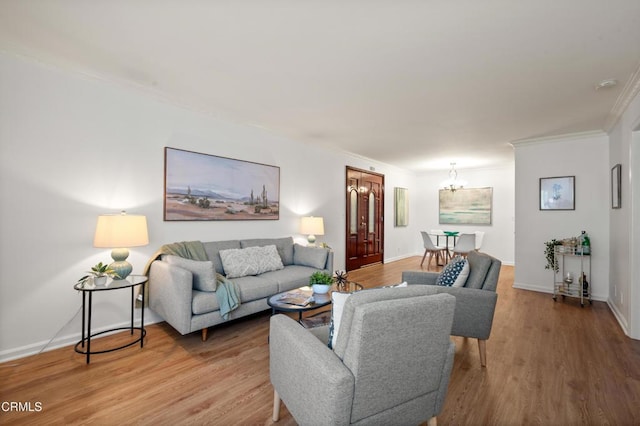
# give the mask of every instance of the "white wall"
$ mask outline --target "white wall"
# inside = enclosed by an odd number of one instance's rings
[[[640,265],[638,261],[640,254],[640,173],[636,172],[640,169],[640,95],[637,95],[610,134],[609,168],[619,163],[622,167],[622,209],[611,210],[609,226],[610,232],[610,252],[611,266],[609,275],[610,285],[608,296],[609,304],[626,334],[636,339],[640,339]]]
[[[481,169],[462,169],[458,170],[459,177],[467,181],[470,188],[493,187],[492,220],[491,225],[439,225],[439,195],[440,183],[448,178],[447,171],[431,172],[421,174],[417,179],[417,186],[419,190],[419,201],[418,208],[419,216],[415,218],[418,225],[418,231],[434,229],[453,230],[463,232],[484,231],[485,234],[481,251],[489,254],[499,259],[505,264],[514,265],[514,164],[508,164],[501,168]],[[417,250],[421,255],[424,251],[420,235],[416,233],[411,236]]]
[[[131,249],[130,261],[134,266],[134,273],[140,273],[149,256],[164,243],[187,240],[216,240],[240,238],[292,236],[304,240],[298,233],[299,216],[309,214],[325,217],[326,235],[320,238],[335,249],[335,269],[344,267],[345,165],[385,173],[387,189],[385,200],[386,223],[385,258],[412,255],[416,248],[406,243],[414,228],[393,228],[393,186],[407,187],[415,194],[414,174],[387,165],[342,153],[325,151],[282,138],[262,129],[221,120],[176,106],[144,92],[0,53],[0,240],[0,359],[9,359],[38,351],[53,337],[52,348],[79,340],[81,296],[71,288],[87,268],[99,261],[110,261],[109,250],[92,248],[92,241],[97,215],[122,210],[148,216],[150,246]],[[166,146],[280,166],[281,170],[281,212],[278,221],[163,222],[164,150]],[[113,291],[95,296],[93,323],[96,331],[127,322],[127,292]]]
[[[592,275],[589,281],[592,286],[592,298],[596,300],[607,300],[609,284],[609,233],[610,183],[608,161],[608,136],[603,133],[592,133],[553,139],[515,143],[515,210],[516,216],[515,239],[515,259],[516,263],[514,287],[553,293],[553,272],[545,268],[544,243],[554,238],[559,239],[580,235],[581,230],[585,230],[591,238],[592,254]],[[575,211],[539,211],[539,177],[575,176]]]

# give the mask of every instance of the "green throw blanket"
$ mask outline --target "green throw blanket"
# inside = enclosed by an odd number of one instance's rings
[[[169,255],[173,255],[197,261],[209,261],[208,257],[201,241],[186,241],[163,245],[150,259],[147,263],[144,270],[144,275],[148,275],[152,263],[164,254]],[[229,313],[240,306],[240,296],[236,284],[229,280],[221,274],[216,273],[216,280],[217,284],[215,293],[220,305],[220,313],[223,319],[228,320]],[[148,300],[147,293],[144,300]]]

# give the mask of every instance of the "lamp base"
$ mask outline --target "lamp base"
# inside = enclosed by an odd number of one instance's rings
[[[310,234],[307,239],[308,241],[308,242],[307,246],[314,247],[316,246],[315,241],[316,243],[316,236],[312,234]]]
[[[114,261],[108,266],[117,273],[121,280],[124,280],[127,276],[131,274],[133,268],[131,264],[126,261],[129,254],[129,250],[125,248],[120,248],[116,249],[113,249],[111,255]]]

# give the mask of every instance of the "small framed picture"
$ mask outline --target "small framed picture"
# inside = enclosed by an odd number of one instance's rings
[[[539,210],[575,210],[575,176],[562,176],[560,177],[555,177],[539,178],[539,185],[540,191],[539,206]]]
[[[621,209],[621,164],[616,164],[611,170],[611,203],[612,209]]]

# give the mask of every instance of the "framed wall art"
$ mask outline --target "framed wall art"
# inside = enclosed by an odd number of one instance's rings
[[[404,188],[396,187],[394,192],[395,198],[395,227],[403,227],[408,226],[408,218],[409,206],[408,189]]]
[[[621,209],[621,164],[616,164],[611,170],[611,205],[612,209]]]
[[[549,210],[575,210],[575,176],[563,176],[559,177],[539,178],[539,209],[544,211]]]
[[[439,190],[439,224],[465,224],[490,225],[492,218],[492,187],[486,187],[484,188],[468,188],[452,191],[448,189],[443,189]]]
[[[274,166],[165,147],[164,221],[206,221],[229,220],[279,220],[279,197],[280,167]]]

